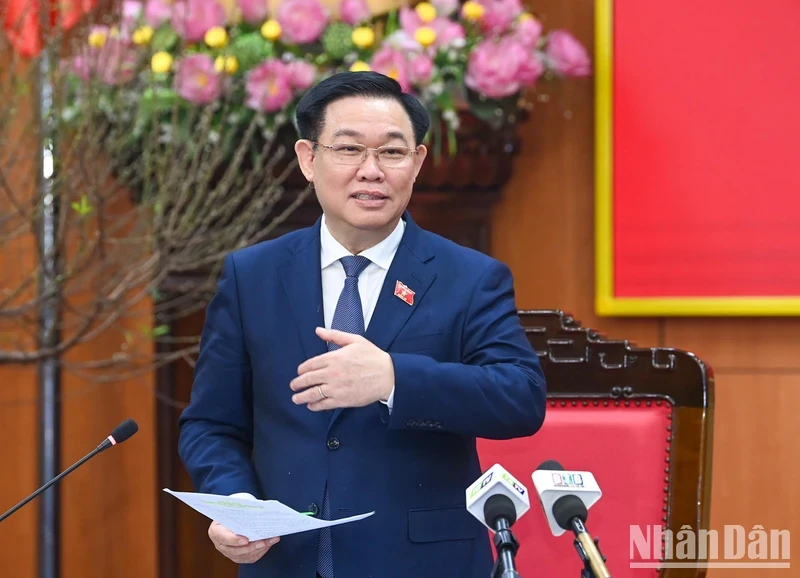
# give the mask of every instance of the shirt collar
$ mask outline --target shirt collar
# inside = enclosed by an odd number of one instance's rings
[[[388,270],[403,236],[406,224],[402,217],[392,233],[379,243],[363,251],[360,255],[367,257],[370,261],[383,269]],[[324,269],[341,258],[352,254],[334,238],[327,227],[325,217],[323,213],[320,230],[321,254],[321,268]]]

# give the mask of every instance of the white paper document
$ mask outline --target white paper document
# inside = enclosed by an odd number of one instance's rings
[[[187,492],[177,492],[165,488],[164,491],[172,495],[210,519],[218,522],[238,535],[245,536],[251,541],[292,534],[358,521],[373,515],[375,511],[336,520],[326,521],[298,512],[275,500],[255,500],[246,498]]]

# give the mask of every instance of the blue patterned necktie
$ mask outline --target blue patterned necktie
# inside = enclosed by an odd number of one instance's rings
[[[360,335],[365,335],[365,325],[361,300],[358,288],[358,277],[371,262],[368,258],[361,256],[347,256],[340,259],[346,275],[344,286],[339,298],[332,321],[331,328],[337,330]],[[317,571],[322,578],[333,578],[333,558],[331,534],[331,528],[322,528],[320,532],[318,551]],[[321,519],[330,520],[330,505],[328,487],[326,483]],[[337,350],[341,346],[328,342],[327,346],[329,351]]]

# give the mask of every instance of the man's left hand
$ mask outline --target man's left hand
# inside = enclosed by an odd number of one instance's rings
[[[394,387],[394,370],[391,356],[361,336],[340,331],[317,328],[316,333],[322,340],[340,345],[340,349],[309,359],[298,367],[298,377],[290,381],[290,388],[297,393],[292,398],[295,404],[306,404],[311,411],[321,411],[344,407],[362,407],[378,401],[388,399]]]

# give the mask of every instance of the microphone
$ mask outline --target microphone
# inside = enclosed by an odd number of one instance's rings
[[[527,489],[498,463],[488,470],[466,490],[466,506],[468,511],[494,533],[494,543],[498,555],[491,577],[508,578],[521,578],[515,567],[514,557],[520,545],[509,528],[530,509],[530,501]]]
[[[125,441],[135,434],[138,430],[138,425],[133,419],[128,419],[117,426],[108,437],[103,440],[94,450],[82,458],[63,472],[45,484],[5,513],[0,518],[1,522],[43,492],[89,460],[100,453],[112,447]]]
[[[572,530],[576,537],[575,546],[585,566],[581,578],[612,578],[605,565],[606,559],[598,549],[599,538],[592,539],[585,526],[588,515],[588,509],[598,501],[602,494],[594,477],[590,472],[580,471],[566,471],[557,461],[549,460],[542,463],[532,475],[533,482],[552,532],[556,536],[563,534],[567,530]]]

